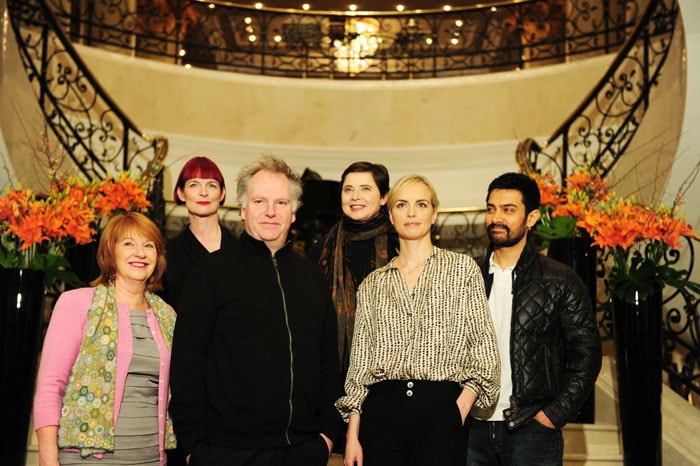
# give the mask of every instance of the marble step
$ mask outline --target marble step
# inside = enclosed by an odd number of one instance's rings
[[[613,424],[595,423],[597,424],[569,424],[564,428],[563,433],[565,447],[564,460],[564,466],[600,466],[623,465],[623,458],[618,427]]]

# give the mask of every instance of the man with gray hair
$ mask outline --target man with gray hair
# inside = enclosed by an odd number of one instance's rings
[[[191,466],[206,465],[326,466],[333,443],[342,432],[342,422],[332,403],[342,392],[338,366],[336,317],[328,286],[319,266],[293,251],[288,237],[302,194],[301,180],[282,159],[265,156],[242,170],[238,177],[237,193],[245,228],[238,242],[204,258],[190,274],[179,301],[182,317],[177,321],[172,347],[170,409],[178,440]]]

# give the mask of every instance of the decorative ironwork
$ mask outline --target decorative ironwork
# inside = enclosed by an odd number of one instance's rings
[[[486,257],[489,241],[484,224],[486,208],[466,208],[464,209],[441,209],[438,214],[433,237],[436,244],[443,248],[466,254],[478,260]]]
[[[257,7],[222,1],[187,0],[96,0],[85,2],[62,0],[46,0],[61,25],[71,39],[88,45],[103,46],[139,56],[158,58],[174,63],[247,73],[289,77],[345,79],[408,79],[460,75],[516,69],[611,52],[621,47],[637,18],[638,4],[646,0],[525,0],[446,9],[430,9],[396,12],[335,12]]]
[[[562,181],[578,167],[591,165],[598,168],[603,176],[607,174],[630,144],[649,105],[649,95],[651,88],[657,84],[660,71],[669,53],[679,13],[678,0],[650,0],[639,25],[598,84],[571,115],[554,133],[542,148],[532,139],[528,138],[520,143],[517,152],[517,158],[520,169],[526,173],[550,171]]]
[[[676,0],[650,0],[637,27],[604,76],[588,96],[542,147],[534,139],[528,138],[520,143],[515,157],[523,173],[550,172],[559,177],[560,183],[578,167],[590,165],[597,167],[605,177],[630,144],[650,103],[649,95],[652,88],[657,85],[660,73],[670,50],[680,9]],[[699,297],[672,290],[665,298],[663,365],[672,388],[686,398],[694,397],[696,405],[700,406],[700,316],[698,312]],[[597,304],[599,325],[604,338],[612,337],[610,296],[606,282],[608,255],[599,253],[597,274],[601,285]],[[682,254],[676,249],[670,250],[664,259],[670,264],[677,264],[679,269],[688,271],[686,277],[690,277],[694,263],[694,241],[688,241],[689,258],[687,264],[678,264]]]
[[[664,367],[669,377],[669,385],[678,393],[688,399],[694,392],[695,404],[700,408],[700,316],[699,309],[700,297],[676,291],[664,299],[664,303],[667,309],[664,320],[663,361]],[[695,260],[695,251],[694,242],[683,238],[688,242],[685,248],[688,252],[687,264],[679,264],[679,268],[688,271],[684,278],[690,278]],[[673,264],[678,264],[681,257],[679,250],[672,249],[664,259]],[[676,360],[677,355],[682,356]]]
[[[162,169],[168,148],[167,139],[159,136],[151,137],[142,133],[102,88],[87,68],[55,20],[44,0],[8,0],[8,9],[24,66],[38,99],[39,104],[49,126],[77,167],[89,179],[104,179],[110,175],[115,176],[124,170],[129,170],[149,186],[149,192],[153,191],[153,182]]]
[[[685,294],[676,289],[665,287],[663,300],[664,310],[662,334],[663,338],[662,360],[663,370],[667,373],[669,386],[679,394],[700,408],[700,297],[692,294]],[[598,321],[604,339],[612,339],[611,297],[606,281],[606,264],[610,259],[609,254],[599,254],[598,263],[599,290],[602,290],[598,303]],[[669,249],[663,260],[678,270],[685,270],[684,279],[690,279],[695,265],[695,246],[697,241],[683,237],[684,244],[682,250],[688,253],[684,256],[680,249]]]

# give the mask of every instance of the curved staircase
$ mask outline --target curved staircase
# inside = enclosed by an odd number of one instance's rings
[[[640,175],[653,175],[653,181],[641,181],[651,196],[669,174],[650,171],[645,163],[658,167],[658,158],[667,164],[670,154],[675,155],[680,128],[658,131],[658,124],[668,119],[667,111],[678,112],[685,85],[683,42],[677,0],[650,0],[642,20],[600,81],[573,113],[546,141],[537,142],[535,137],[524,140],[517,151],[521,170],[540,170],[553,167],[564,177],[577,165],[592,163],[601,167],[624,188],[633,179],[639,189]],[[20,53],[5,53],[0,64],[0,102],[12,104],[14,116],[3,110],[0,126],[5,134],[26,138],[28,134],[17,121],[17,113],[35,126],[49,123],[56,139],[71,155],[75,169],[90,177],[101,177],[127,166],[154,178],[161,171],[168,145],[166,139],[147,136],[122,112],[83,64],[79,54],[53,21],[42,0],[7,0],[10,21],[17,35],[0,36],[10,49]],[[596,385],[596,422],[592,424],[571,424],[565,427],[565,465],[623,465],[617,416],[613,353],[608,340],[603,368]],[[663,402],[663,456],[666,465],[700,464],[700,457],[691,446],[700,430],[700,411],[689,408],[685,400],[664,385]],[[6,140],[15,170],[25,176],[36,168],[19,140]],[[27,465],[37,465],[36,438],[31,431]],[[41,116],[21,114],[31,107],[31,102]],[[151,188],[162,197],[162,186],[155,181]],[[342,459],[334,455],[328,465],[342,465]],[[86,81],[94,92],[84,93]]]

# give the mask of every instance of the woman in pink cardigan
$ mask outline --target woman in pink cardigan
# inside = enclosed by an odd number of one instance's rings
[[[91,286],[62,293],[54,307],[43,347],[34,402],[34,420],[39,446],[39,462],[41,466],[132,464],[162,466],[166,464],[165,448],[174,448],[175,440],[167,411],[171,341],[175,320],[174,310],[153,292],[159,288],[165,267],[164,243],[158,227],[141,213],[129,213],[112,218],[100,239],[97,258],[101,273]]]

